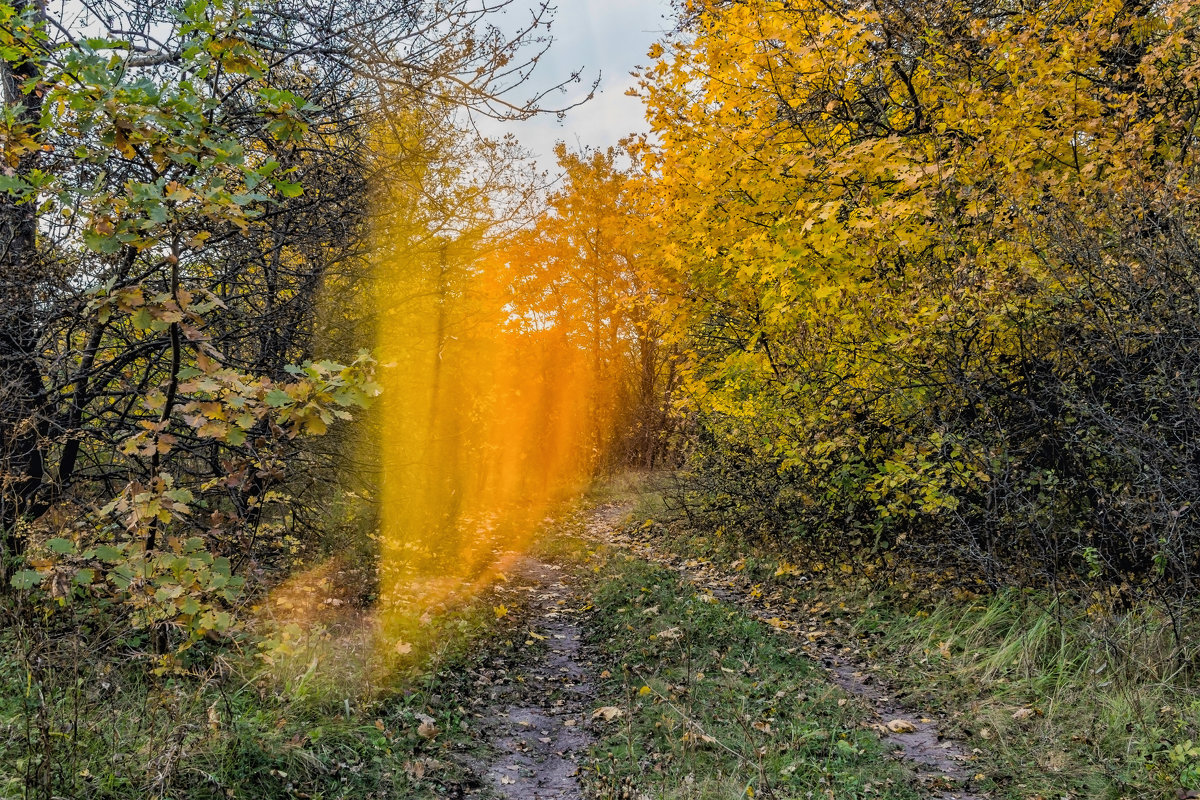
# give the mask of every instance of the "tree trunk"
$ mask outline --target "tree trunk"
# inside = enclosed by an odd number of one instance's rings
[[[44,446],[50,420],[44,412],[45,399],[43,378],[39,364],[40,324],[38,310],[41,265],[38,260],[36,198],[17,199],[0,193],[0,529],[2,536],[0,576],[7,587],[11,561],[22,553],[23,544],[19,521],[41,513],[38,503],[46,468]],[[0,62],[0,88],[6,108],[12,111],[19,124],[37,125],[41,113],[42,91],[23,91],[23,87],[38,76],[36,64]],[[37,150],[20,154],[16,168],[17,175],[26,175],[39,164],[40,154]],[[30,0],[16,0],[16,12],[42,14],[39,8]]]

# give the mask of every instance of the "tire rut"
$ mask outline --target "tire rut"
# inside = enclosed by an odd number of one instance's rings
[[[934,800],[986,800],[988,795],[970,791],[973,775],[969,767],[976,757],[961,741],[945,736],[941,731],[937,720],[897,701],[888,688],[871,673],[869,662],[854,657],[852,648],[828,640],[821,645],[804,641],[802,650],[826,670],[832,683],[864,702],[877,720],[873,727],[893,749],[893,756],[911,763],[917,780]],[[803,642],[802,631],[812,621],[781,618],[775,608],[770,612],[756,606],[735,580],[711,567],[694,560],[684,560],[661,552],[653,544],[610,526],[598,539],[677,572],[703,593],[708,593],[718,600],[737,606],[753,617],[783,633],[792,634]],[[888,722],[903,721],[902,731],[889,729]]]

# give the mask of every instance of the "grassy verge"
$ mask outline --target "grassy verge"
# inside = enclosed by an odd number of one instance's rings
[[[461,795],[476,785],[463,756],[478,748],[470,706],[472,670],[512,644],[502,633],[520,616],[520,608],[498,621],[490,598],[482,597],[412,622],[411,642],[399,640],[381,654],[375,623],[361,611],[346,610],[338,622],[289,623],[255,642],[251,653],[224,645],[220,651],[197,655],[190,670],[157,677],[135,653],[108,642],[101,648],[95,624],[50,632],[11,627],[0,633],[0,798],[160,798],[272,800],[276,798],[430,798]]]
[[[1096,599],[1014,590],[994,594],[941,582],[939,576],[898,569],[882,574],[852,563],[807,563],[780,549],[750,546],[735,532],[696,530],[671,514],[661,491],[669,486],[662,478],[641,481],[632,529],[659,551],[713,567],[737,580],[745,596],[826,635],[824,640],[854,647],[908,704],[944,716],[949,731],[980,752],[979,769],[991,779],[984,785],[997,797],[1025,800],[1043,797],[1167,798],[1200,797],[1200,626],[1185,615],[1174,620],[1153,604],[1119,611]]]
[[[1186,666],[1180,664],[1168,621],[1148,606],[1117,616],[1036,593],[1010,591],[970,600],[942,599],[920,608],[866,593],[855,622],[855,632],[874,640],[870,652],[882,665],[886,679],[949,713],[961,735],[985,754],[984,769],[994,776],[1003,797],[1064,796],[1119,798],[1179,798],[1200,787],[1200,688]]]
[[[745,614],[682,583],[674,573],[617,552],[602,549],[590,555],[592,609],[589,643],[599,662],[598,711],[599,740],[585,774],[591,795],[600,798],[651,797],[678,800],[685,798],[788,797],[916,797],[903,767],[885,758],[876,734],[864,727],[864,710],[827,681],[823,673],[796,651],[795,642],[748,618]]]

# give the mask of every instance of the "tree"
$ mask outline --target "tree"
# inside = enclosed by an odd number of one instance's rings
[[[695,424],[696,475],[713,512],[814,547],[879,553],[899,546],[941,552],[994,581],[1056,580],[1099,572],[1115,583],[1132,574],[1165,592],[1190,593],[1195,531],[1183,523],[1195,485],[1192,407],[1187,401],[1195,375],[1190,244],[1195,230],[1189,203],[1195,176],[1191,119],[1197,17],[1188,5],[1046,3],[1015,7],[948,2],[851,6],[765,2],[687,3],[681,37],[655,50],[642,89],[658,141],[642,150],[652,176],[643,188],[659,228],[673,232],[657,280],[673,298],[676,332],[689,355],[684,397]],[[1165,465],[1151,480],[1141,471],[1148,462]],[[1171,530],[1167,537],[1147,537],[1145,527]]]
[[[623,154],[618,148],[571,153],[560,143],[556,152],[563,185],[548,196],[543,213],[498,252],[494,267],[508,283],[512,306],[518,310],[513,324],[531,330],[553,331],[586,356],[590,378],[587,416],[595,421],[597,467],[619,464],[653,467],[666,458],[667,400],[672,387],[674,362],[670,347],[662,341],[662,327],[645,277],[658,239],[646,225],[632,189],[632,170],[619,165]]]
[[[41,586],[52,596],[141,586],[142,579],[171,581],[157,570],[180,553],[217,565],[216,599],[227,592],[233,570],[272,553],[260,531],[296,527],[305,503],[285,490],[286,464],[319,467],[321,452],[302,444],[372,395],[369,358],[355,356],[355,342],[333,342],[348,365],[316,360],[318,294],[329,281],[366,273],[369,181],[385,180],[395,165],[366,149],[396,109],[457,105],[493,114],[533,114],[541,97],[519,104],[508,99],[537,58],[523,56],[526,45],[542,48],[546,8],[535,11],[527,28],[509,40],[488,24],[493,4],[372,2],[347,4],[220,2],[90,4],[75,30],[35,3],[0,4],[0,53],[3,57],[5,172],[0,178],[0,222],[6,231],[0,321],[0,377],[5,395],[0,429],[5,585]],[[168,591],[143,605],[148,619],[175,619],[202,634],[216,619],[189,601],[196,593]]]

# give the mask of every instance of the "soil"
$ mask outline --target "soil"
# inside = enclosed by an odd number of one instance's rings
[[[527,608],[531,647],[537,647],[536,658],[505,668],[506,678],[492,683],[487,710],[482,715],[481,731],[490,749],[490,760],[476,766],[492,795],[515,800],[580,800],[582,796],[577,776],[578,764],[592,740],[587,725],[593,691],[580,651],[582,634],[571,595],[560,567],[529,557],[517,562],[511,576],[515,591],[530,592]]]
[[[983,800],[984,795],[958,788],[970,786],[973,772],[968,768],[974,757],[961,741],[944,737],[936,720],[895,701],[885,686],[877,681],[869,671],[865,671],[862,664],[851,661],[827,649],[819,658],[836,685],[865,701],[876,716],[881,737],[892,746],[894,755],[912,763],[919,781],[931,790],[931,797],[947,800]],[[896,720],[908,722],[914,730],[902,733],[888,730],[887,723]]]

